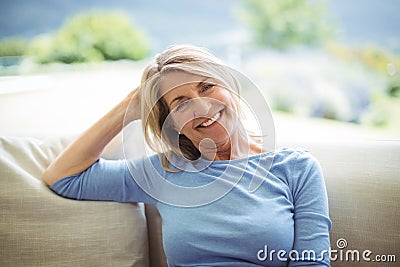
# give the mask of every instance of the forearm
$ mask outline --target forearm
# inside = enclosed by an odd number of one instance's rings
[[[62,178],[79,173],[85,170],[98,160],[102,152],[106,146],[123,128],[125,112],[128,107],[131,96],[130,95],[117,105],[86,131],[76,140],[63,151],[49,166],[45,171],[42,178],[45,183],[50,186]],[[131,118],[137,119],[137,115]]]

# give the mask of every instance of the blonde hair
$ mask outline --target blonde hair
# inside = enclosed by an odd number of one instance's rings
[[[168,106],[162,97],[161,90],[160,81],[165,74],[179,71],[197,75],[204,77],[211,77],[219,81],[232,91],[238,95],[240,88],[239,83],[230,69],[206,49],[190,45],[176,45],[170,47],[155,57],[153,61],[144,70],[140,87],[141,101],[141,118],[144,135],[147,144],[160,155],[160,160],[164,169],[171,171],[168,158],[173,154],[185,157],[190,160],[195,160],[200,157],[200,152],[187,137],[183,135],[179,135],[178,142],[173,142],[174,137],[178,137],[178,132],[170,125],[166,121],[170,111]]]

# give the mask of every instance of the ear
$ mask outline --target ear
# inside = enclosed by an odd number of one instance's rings
[[[171,115],[168,120],[168,124],[169,124],[168,126],[173,130],[177,132],[179,133],[177,134],[180,134],[180,130],[175,121]]]
[[[173,121],[169,122],[169,128],[170,128],[175,131],[179,133],[177,134],[180,134],[180,131]]]
[[[179,129],[176,129],[178,128],[174,126],[176,125],[173,125],[173,129],[177,132],[178,132],[178,135],[182,134],[181,133]]]

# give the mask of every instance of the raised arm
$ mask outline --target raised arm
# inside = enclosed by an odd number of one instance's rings
[[[138,88],[137,88],[92,126],[87,130],[76,140],[65,149],[48,167],[45,171],[42,177],[44,182],[49,186],[51,186],[59,180],[65,177],[80,173],[85,170],[98,160],[102,152],[106,146],[123,128],[125,114],[131,100],[134,101],[133,105],[129,105],[138,108],[134,110],[131,110],[127,117],[128,122],[140,119],[140,106]]]

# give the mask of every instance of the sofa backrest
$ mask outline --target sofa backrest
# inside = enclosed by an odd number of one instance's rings
[[[332,221],[331,240],[331,249],[336,251],[332,251],[331,256],[332,266],[352,266],[356,265],[363,266],[377,264],[376,266],[395,266],[394,262],[377,262],[381,259],[388,258],[396,254],[399,258],[400,245],[400,141],[345,141],[302,143],[319,160],[323,169],[329,200],[330,217]]]

